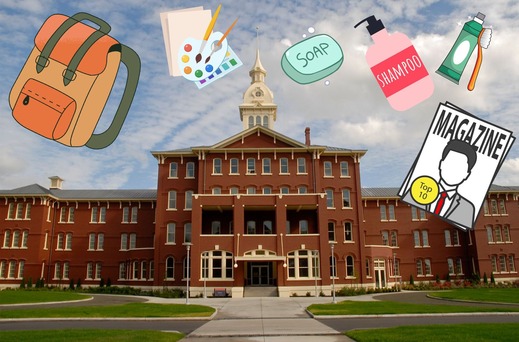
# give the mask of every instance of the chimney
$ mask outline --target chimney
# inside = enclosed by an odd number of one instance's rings
[[[311,145],[310,138],[310,128],[308,127],[306,127],[305,132],[305,143],[308,147],[309,146]]]
[[[48,178],[51,180],[50,188],[48,189],[56,189],[61,190],[62,188],[62,184],[64,180],[62,179],[58,176],[53,176]]]

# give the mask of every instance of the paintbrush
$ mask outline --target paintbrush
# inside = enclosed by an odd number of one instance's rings
[[[219,13],[221,7],[221,3],[218,7],[207,28],[200,48],[198,53],[195,58],[196,63],[200,62],[201,58],[202,60],[202,56],[201,54],[213,29]]]
[[[213,53],[217,51],[221,48],[221,44],[224,39],[225,39],[232,29],[236,23],[238,19],[237,17],[236,19],[232,24],[227,30],[219,41],[214,45],[210,54],[206,59],[205,61],[206,65],[209,61]]]
[[[478,37],[478,50],[476,62],[474,69],[467,87],[468,90],[471,91],[475,88],[476,79],[477,79],[482,62],[483,57],[482,52],[482,48],[487,49],[490,43],[492,35],[492,28],[483,28]]]

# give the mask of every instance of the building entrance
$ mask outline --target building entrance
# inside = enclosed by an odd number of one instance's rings
[[[253,286],[270,286],[275,285],[275,280],[273,276],[273,262],[247,262],[247,284]]]
[[[385,288],[386,286],[385,264],[385,261],[382,259],[375,259],[374,266],[375,277],[376,283],[376,288]]]

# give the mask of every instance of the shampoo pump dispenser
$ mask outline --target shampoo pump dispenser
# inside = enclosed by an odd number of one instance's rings
[[[392,108],[399,111],[403,111],[408,109],[430,97],[434,91],[434,83],[411,41],[406,35],[397,32],[390,35],[385,28],[381,20],[377,20],[375,16],[371,15],[358,23],[353,27],[357,28],[362,22],[368,22],[367,29],[374,41],[374,45],[370,46],[366,53],[366,59],[374,76]]]

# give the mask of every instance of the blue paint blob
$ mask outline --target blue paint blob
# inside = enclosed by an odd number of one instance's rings
[[[213,70],[213,66],[209,64],[207,66],[206,64],[205,70],[208,72],[212,72]]]

